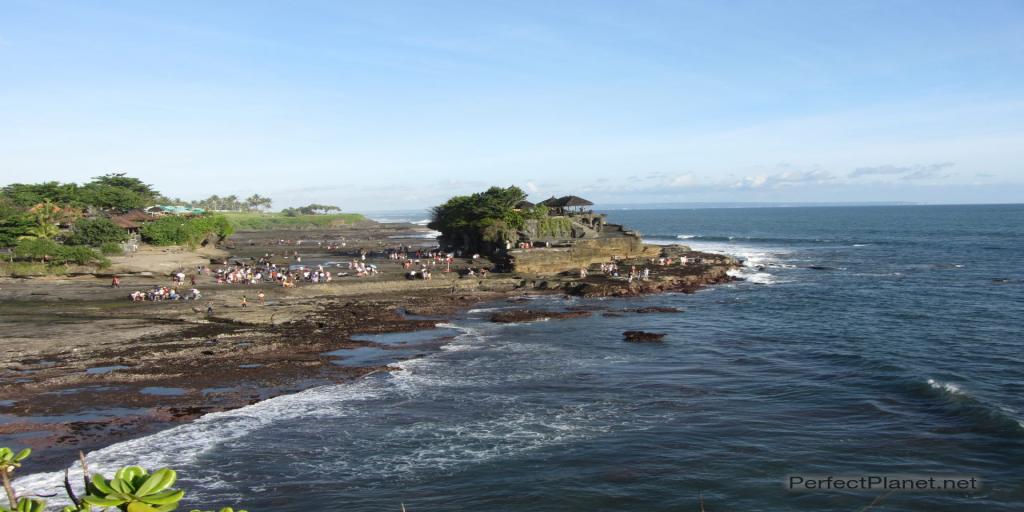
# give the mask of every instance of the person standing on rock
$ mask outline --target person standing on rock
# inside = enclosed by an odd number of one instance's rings
[[[244,294],[241,298],[241,307],[242,309],[246,309],[247,307],[247,298]]]
[[[262,305],[260,306],[265,305],[265,296],[264,291],[260,290],[257,295],[259,304]]]
[[[112,278],[111,287],[114,288],[120,288],[120,278],[116,275],[115,274]]]

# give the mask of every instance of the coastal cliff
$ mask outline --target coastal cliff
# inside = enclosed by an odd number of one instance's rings
[[[644,244],[638,237],[623,236],[612,238],[601,238],[577,240],[567,247],[520,249],[510,250],[507,254],[510,266],[516,272],[534,274],[552,274],[575,269],[586,268],[591,265],[608,262],[614,259],[655,258],[661,254],[661,247]]]

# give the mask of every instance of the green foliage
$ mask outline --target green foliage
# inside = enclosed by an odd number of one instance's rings
[[[118,256],[124,254],[124,249],[120,243],[112,242],[106,242],[100,245],[100,252],[105,256]]]
[[[148,185],[136,178],[128,177],[121,173],[113,173],[97,177],[80,189],[80,201],[85,204],[104,209],[124,211],[148,206],[155,199],[158,194]]]
[[[128,177],[123,174],[109,174],[95,178],[87,184],[82,186],[72,183],[47,182],[38,184],[27,184],[15,183],[2,188],[2,195],[23,208],[47,201],[61,205],[79,208],[90,206],[105,209],[124,210],[143,207],[157,196],[150,186],[135,178]]]
[[[286,208],[281,211],[284,215],[292,217],[304,215],[310,215],[327,214],[333,211],[338,212],[342,211],[339,207],[331,205],[322,205],[313,203],[309,205],[295,208]]]
[[[107,218],[94,218],[90,219],[81,219],[75,222],[73,233],[66,239],[66,243],[77,245],[87,245],[97,247],[105,244],[122,242],[128,239],[128,233]]]
[[[162,512],[175,510],[186,492],[182,490],[171,489],[177,478],[176,472],[168,468],[161,469],[150,474],[140,466],[128,466],[117,471],[113,479],[108,480],[100,474],[93,474],[87,488],[87,494],[83,499],[83,503],[97,507],[115,507],[126,512]]]
[[[11,486],[11,479],[15,470],[21,467],[21,462],[31,454],[31,449],[26,448],[16,453],[8,447],[0,447],[0,475],[5,490],[7,494],[9,503],[12,508],[20,512],[34,512],[41,511],[45,504],[34,500],[18,500]]]
[[[132,192],[149,201],[153,200],[159,194],[149,185],[136,178],[126,176],[126,173],[110,173],[105,175],[94,178],[90,184],[119,188]]]
[[[191,201],[187,201],[177,198],[170,198],[160,195],[155,198],[154,202],[164,205],[170,205],[183,206],[191,208],[201,208],[208,211],[256,212],[272,207],[273,201],[269,198],[255,194],[243,200],[234,195],[222,197],[216,194],[204,199]]]
[[[59,264],[94,265],[104,269],[110,265],[110,261],[108,260],[91,247],[79,245],[61,245],[60,249],[53,259],[52,264]]]
[[[28,448],[26,448],[16,453],[8,447],[0,447],[0,472],[9,473],[16,469],[21,467],[21,462],[31,454],[32,450]]]
[[[466,196],[456,196],[432,210],[432,220],[428,227],[441,232],[445,238],[451,240],[461,236],[471,240],[482,240],[492,242],[511,239],[515,230],[521,228],[524,222],[523,214],[515,210],[515,205],[526,198],[526,194],[517,187],[491,187],[487,191]]]
[[[0,212],[0,246],[7,247],[15,245],[19,239],[31,236],[32,229],[36,224],[31,217],[26,214],[15,212]]]
[[[12,509],[6,507],[0,506],[0,512],[42,512],[45,510],[46,502],[42,500],[27,498],[22,497],[18,499],[16,508]]]
[[[185,494],[185,490],[173,489],[178,476],[173,469],[165,468],[150,473],[138,466],[127,466],[116,471],[113,478],[108,479],[96,472],[85,479],[85,493],[80,499],[66,476],[65,487],[72,504],[61,508],[62,512],[91,512],[95,510],[119,510],[123,512],[169,512],[177,509]],[[41,500],[16,496],[11,479],[14,470],[21,467],[21,462],[32,453],[29,448],[15,454],[11,449],[4,447],[0,449],[0,474],[11,508],[0,506],[0,512],[44,512],[46,503]],[[231,507],[223,507],[218,512],[235,512]],[[81,466],[86,469],[84,455]]]
[[[161,246],[172,245],[183,245],[194,247],[211,237],[225,238],[235,231],[224,215],[208,215],[197,217],[179,217],[169,216],[144,224],[141,229],[142,239],[148,243]]]
[[[540,238],[563,238],[568,237],[571,232],[572,224],[569,219],[562,217],[548,217],[537,220],[537,233]]]
[[[47,262],[51,265],[64,265],[68,264],[87,265],[93,264],[103,267],[109,265],[109,261],[90,247],[77,245],[62,245],[49,239],[39,238],[31,238],[20,240],[12,252],[15,260]]]
[[[522,212],[524,219],[538,220],[548,218],[550,211],[549,207],[542,205],[536,205],[532,207],[524,210]]]
[[[71,183],[64,184],[54,181],[35,184],[28,184],[16,183],[5,186],[0,193],[14,204],[24,208],[47,201],[59,204],[77,206],[85,206],[81,201],[80,188],[77,184]]]
[[[55,257],[61,250],[61,245],[52,240],[44,238],[25,238],[18,242],[13,251],[13,257],[18,260],[39,261],[48,261]]]
[[[65,274],[67,270],[66,266],[58,265],[49,265],[45,263],[35,262],[0,262],[0,276],[9,277],[29,277],[38,276],[61,275]]]
[[[81,201],[85,204],[108,210],[126,211],[147,206],[149,199],[128,189],[102,184],[91,183],[81,187]]]
[[[280,229],[309,229],[324,228],[340,224],[352,224],[367,221],[363,215],[354,213],[309,215],[299,215],[289,216],[284,213],[262,213],[228,212],[222,214],[236,231],[256,231]]]

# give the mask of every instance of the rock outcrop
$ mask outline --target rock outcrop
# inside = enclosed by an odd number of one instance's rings
[[[565,292],[569,295],[588,297],[633,296],[648,294],[671,292],[692,293],[707,285],[729,282],[735,280],[727,273],[733,266],[727,265],[697,265],[686,268],[661,269],[648,280],[635,279],[631,282],[623,278],[615,278],[603,276],[595,276],[565,284]]]
[[[662,341],[666,334],[634,330],[630,330],[623,333],[625,341],[632,342],[658,342]]]
[[[491,316],[490,321],[497,323],[516,323],[529,322],[553,319],[563,319],[585,317],[592,315],[587,311],[541,311],[524,309],[522,310],[517,310],[498,312]]]
[[[639,237],[625,235],[614,237],[575,240],[571,245],[564,247],[517,249],[508,252],[508,257],[511,268],[516,272],[531,274],[556,274],[561,272],[583,268],[617,259],[642,259],[657,258],[661,251],[660,247],[644,244]]]

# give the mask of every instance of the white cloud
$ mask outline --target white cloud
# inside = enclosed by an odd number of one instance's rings
[[[902,180],[913,180],[943,178],[953,176],[949,173],[943,174],[943,171],[953,166],[953,162],[941,162],[943,163],[921,164],[905,166],[898,166],[889,164],[869,167],[859,167],[850,172],[848,176],[852,179],[883,176],[896,177]]]

